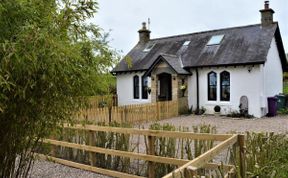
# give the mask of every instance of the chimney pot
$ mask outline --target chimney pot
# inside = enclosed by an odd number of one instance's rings
[[[146,30],[147,29],[146,24],[146,22],[143,22],[142,25],[142,30]]]
[[[269,1],[265,1],[264,8],[265,9],[269,9]]]
[[[273,18],[274,10],[269,7],[269,1],[265,1],[264,4],[264,9],[260,10],[261,14],[261,22],[262,26],[268,26],[272,24],[273,24]]]

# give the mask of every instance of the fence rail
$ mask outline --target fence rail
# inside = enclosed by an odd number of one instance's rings
[[[239,147],[240,165],[241,174],[244,175],[244,163],[243,159],[244,149],[244,136],[235,134],[209,134],[186,132],[169,131],[149,130],[143,129],[123,128],[107,127],[91,125],[81,126],[83,125],[77,125],[73,126],[65,125],[65,128],[88,131],[88,133],[93,134],[93,132],[111,132],[123,134],[128,134],[143,135],[148,137],[148,146],[147,154],[124,151],[108,149],[92,146],[90,146],[94,140],[88,140],[87,145],[72,143],[50,139],[43,140],[44,142],[53,145],[71,148],[94,153],[99,153],[107,155],[119,156],[148,161],[148,178],[155,178],[155,170],[154,163],[161,163],[179,166],[179,168],[164,176],[164,178],[183,177],[195,176],[200,168],[213,169],[217,169],[221,165],[227,172],[226,177],[230,177],[230,175],[235,174],[235,167],[231,165],[223,165],[209,162],[221,152],[233,146],[234,148]],[[156,137],[188,138],[195,140],[209,140],[222,141],[214,147],[203,154],[192,160],[163,157],[155,155],[155,150],[154,146]],[[141,177],[116,171],[95,167],[93,165],[93,154],[91,154],[91,164],[90,166],[69,161],[49,156],[49,159],[62,164],[103,174],[116,177]]]
[[[163,101],[165,102],[160,102],[145,104],[141,104],[122,106],[116,106],[99,108],[94,105],[93,104],[91,108],[84,110],[77,114],[76,119],[80,121],[86,121],[91,124],[104,123],[116,122],[119,123],[129,123],[133,124],[136,123],[152,121],[165,119],[178,116],[178,101]]]

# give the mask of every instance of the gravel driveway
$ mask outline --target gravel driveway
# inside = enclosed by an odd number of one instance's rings
[[[190,127],[190,128],[194,125],[206,124],[210,124],[212,126],[216,126],[217,132],[218,133],[226,133],[231,131],[242,132],[248,131],[261,132],[271,132],[284,133],[288,132],[288,115],[284,116],[269,117],[249,119],[231,118],[224,116],[216,117],[212,115],[205,115],[201,116],[195,115],[190,115],[186,116],[182,116],[164,120],[158,122],[161,123],[168,123],[172,124],[177,127],[181,126]],[[148,123],[144,125],[147,127],[151,123]]]
[[[47,161],[41,160],[37,160],[34,165],[29,176],[31,178],[108,178],[110,177],[106,176],[87,171],[85,171],[78,169],[70,167],[55,163]]]
[[[224,116],[216,117],[211,115],[203,116],[190,115],[188,116],[182,116],[164,120],[158,122],[163,124],[168,123],[175,125],[176,127],[183,126],[192,128],[193,125],[208,124],[217,127],[217,133],[226,133],[231,131],[242,132],[248,131],[263,132],[271,132],[286,133],[288,130],[288,116],[278,116],[270,118],[265,117],[260,119],[249,119],[229,118]],[[40,160],[41,161],[36,161],[30,177],[35,178],[62,178],[66,177],[73,178],[109,178],[109,177],[93,173],[88,171],[84,171],[66,166],[58,164]],[[143,127],[148,128],[151,123],[146,123]]]

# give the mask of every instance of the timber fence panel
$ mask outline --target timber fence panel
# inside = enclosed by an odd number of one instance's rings
[[[95,124],[100,122],[108,124],[109,122],[128,123],[132,124],[152,121],[156,121],[165,119],[178,116],[178,101],[165,101],[153,103],[141,104],[130,105],[122,106],[101,107],[97,107],[97,102],[95,101],[90,108],[84,109],[75,114],[75,118],[79,121],[85,120]]]
[[[117,175],[117,171],[93,167],[97,158],[93,156],[97,153],[108,155],[111,155],[143,160],[148,162],[148,177],[155,178],[155,163],[170,164],[179,166],[179,168],[164,176],[165,178],[172,177],[178,177],[190,175],[197,176],[197,171],[201,168],[208,169],[218,169],[221,165],[226,172],[226,177],[235,174],[235,167],[232,165],[226,165],[209,162],[217,155],[224,150],[236,144],[239,146],[239,143],[243,142],[243,137],[235,134],[211,134],[187,132],[171,131],[165,131],[141,129],[129,128],[110,127],[91,125],[84,125],[78,124],[71,126],[65,123],[64,128],[68,128],[68,130],[76,131],[71,133],[76,133],[76,137],[72,137],[74,140],[60,141],[53,139],[45,139],[43,143],[47,143],[60,146],[64,148],[71,148],[78,159],[85,151],[88,156],[88,163],[90,166],[60,159],[62,164],[83,169],[89,168],[89,169],[99,173],[110,174]],[[201,155],[192,160],[188,160],[159,156],[155,155],[155,137],[167,137],[180,139],[181,138],[186,138],[194,140],[206,140],[221,141],[221,142]],[[111,132],[123,134],[148,136],[148,141],[147,154],[119,150],[100,147],[95,146],[94,134],[92,134],[98,132]],[[135,113],[147,111],[148,107],[138,106],[138,110],[134,110]],[[121,174],[120,171],[119,177],[133,177],[133,175],[125,173]],[[87,140],[80,138],[79,131],[85,133]],[[167,103],[162,105],[166,109],[170,107]],[[146,113],[141,115],[145,117]],[[128,113],[129,109],[130,108],[126,108]],[[55,158],[56,160],[60,160],[59,158]],[[106,109],[100,108],[104,111]],[[114,108],[116,111],[118,108]]]

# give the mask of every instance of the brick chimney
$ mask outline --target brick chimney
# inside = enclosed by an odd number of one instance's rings
[[[141,29],[138,31],[139,35],[139,43],[145,44],[146,43],[150,40],[150,35],[151,31],[147,29],[146,24],[144,21],[142,24],[142,29]]]
[[[261,14],[261,22],[262,26],[267,26],[272,24],[273,22],[273,18],[274,10],[269,7],[269,1],[265,1],[264,5],[264,9],[260,10]]]

